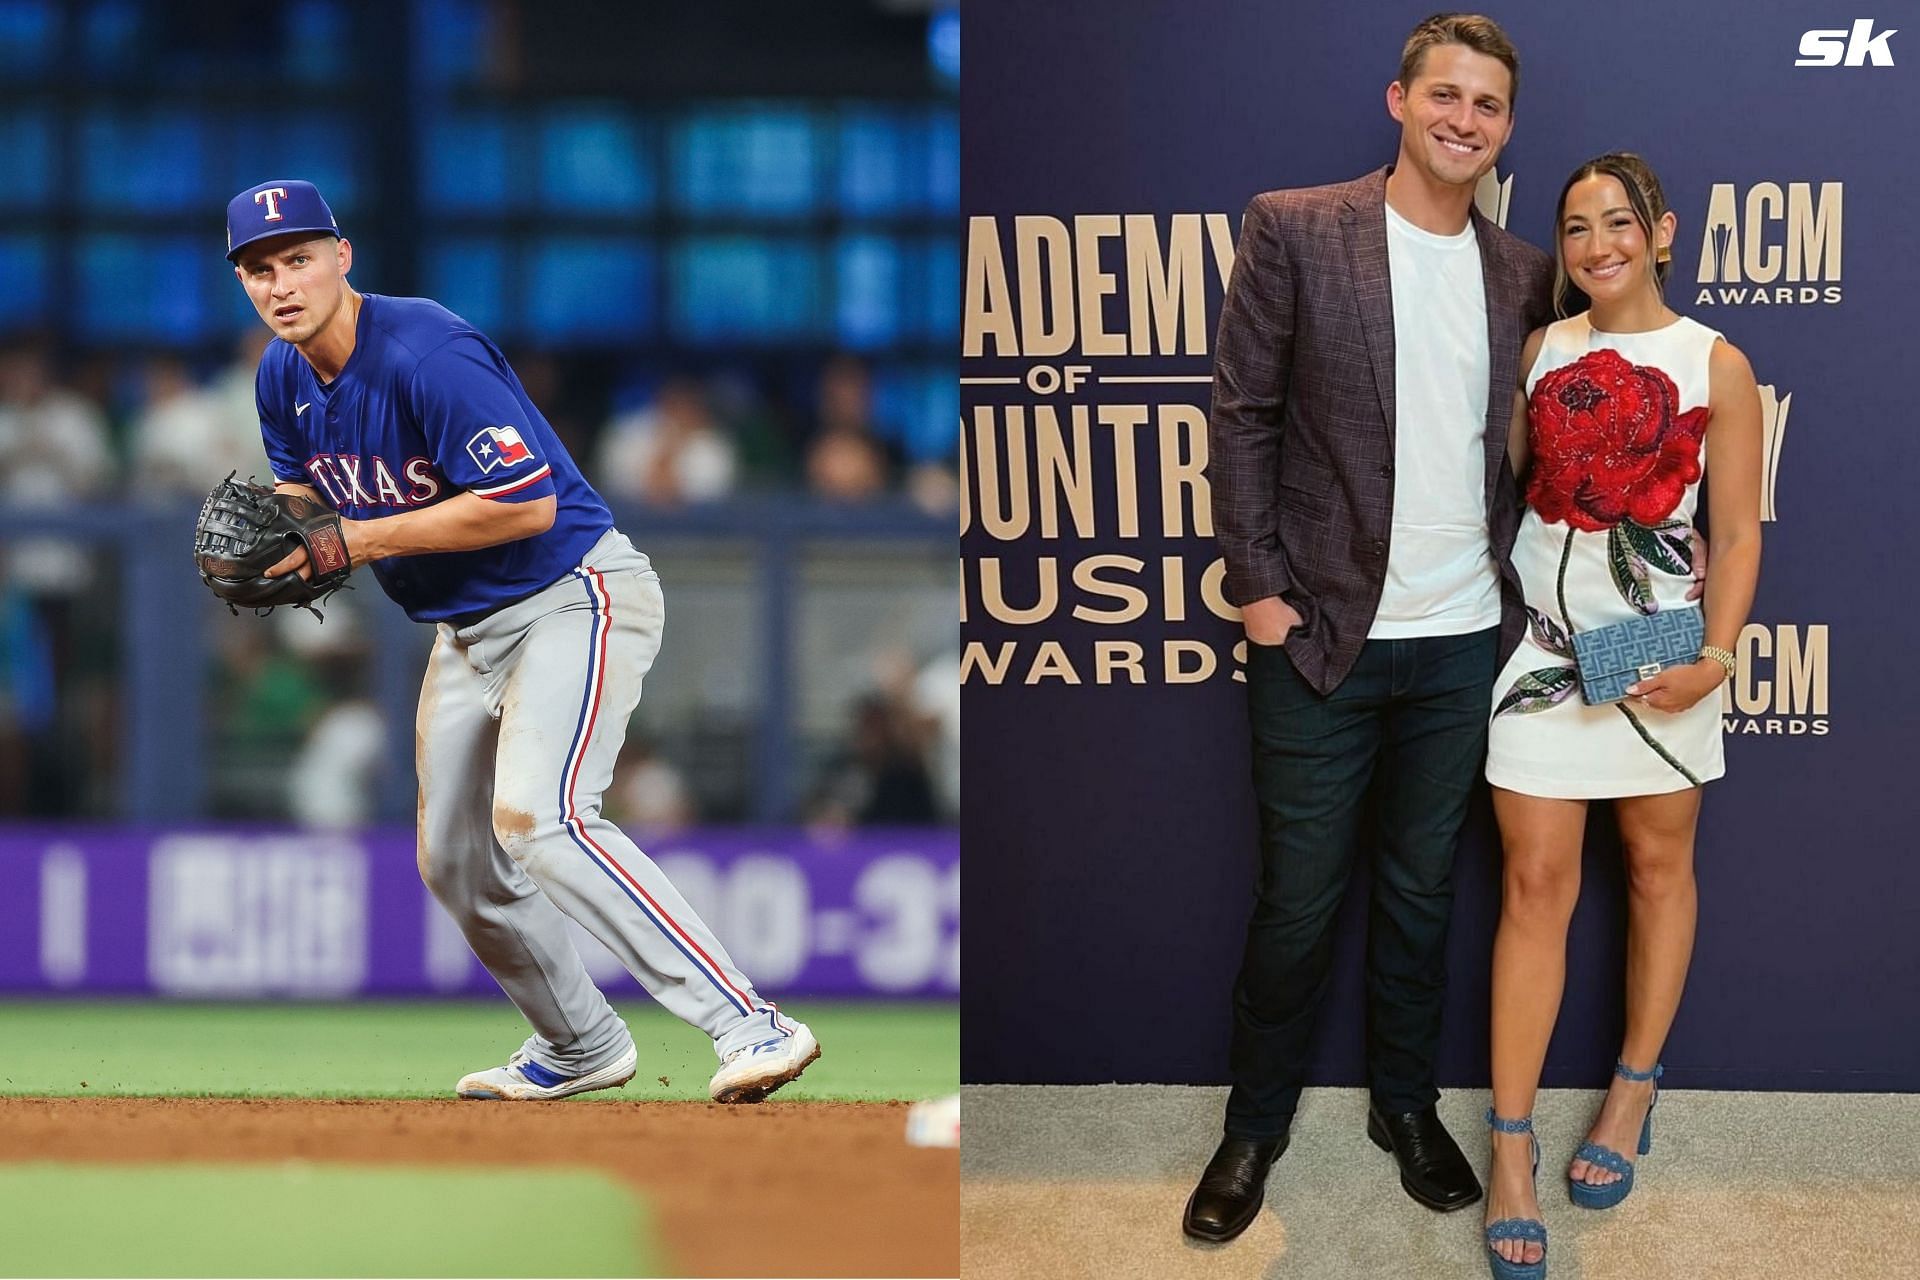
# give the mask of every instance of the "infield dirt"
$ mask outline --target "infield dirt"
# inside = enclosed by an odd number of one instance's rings
[[[751,1276],[954,1276],[959,1268],[959,1152],[911,1148],[904,1141],[906,1103],[770,1103],[748,1108],[691,1103],[579,1102],[537,1105],[434,1101],[0,1098],[0,1159],[105,1162],[306,1160],[380,1164],[595,1168],[614,1175],[646,1197],[673,1274]]]

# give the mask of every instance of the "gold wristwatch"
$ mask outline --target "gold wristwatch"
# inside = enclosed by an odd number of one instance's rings
[[[1725,670],[1726,678],[1730,679],[1735,675],[1736,657],[1729,649],[1704,644],[1701,649],[1701,658],[1710,659],[1721,665]]]

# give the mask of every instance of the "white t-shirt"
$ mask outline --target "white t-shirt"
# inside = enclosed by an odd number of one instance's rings
[[[1408,222],[1388,206],[1386,214],[1395,332],[1395,481],[1391,536],[1386,580],[1369,639],[1463,634],[1497,626],[1501,615],[1499,583],[1486,519],[1484,438],[1489,378],[1488,321],[1479,250],[1472,223],[1455,236],[1434,235]]]

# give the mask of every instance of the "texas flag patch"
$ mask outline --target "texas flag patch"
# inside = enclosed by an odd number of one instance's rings
[[[467,443],[468,452],[484,475],[497,468],[509,468],[532,457],[516,428],[509,426],[484,428]]]

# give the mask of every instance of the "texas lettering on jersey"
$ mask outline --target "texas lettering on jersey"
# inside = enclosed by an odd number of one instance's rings
[[[357,455],[323,453],[306,460],[304,470],[337,510],[352,507],[405,509],[434,503],[446,489],[446,479],[438,473],[430,459],[423,456],[410,457],[401,466],[399,479],[383,457],[363,458]]]
[[[255,385],[264,442],[275,479],[309,484],[349,519],[379,519],[436,505],[462,495],[509,504],[552,498],[554,523],[544,532],[493,547],[376,561],[371,567],[385,589],[417,621],[437,621],[494,607],[545,587],[569,573],[612,524],[611,516],[495,345],[462,319],[430,300],[398,298],[361,294],[352,356],[332,381],[323,383],[297,350],[276,339],[263,354]]]

